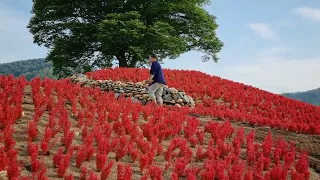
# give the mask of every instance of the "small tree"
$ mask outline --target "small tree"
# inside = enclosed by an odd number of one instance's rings
[[[52,61],[54,68],[54,73],[60,77],[64,77],[76,73],[80,73],[89,71],[93,68],[110,67],[114,61],[117,61],[120,67],[131,67],[142,66],[147,63],[147,58],[150,53],[156,53],[160,59],[167,58],[173,59],[186,52],[193,50],[199,51],[204,53],[204,61],[211,59],[217,62],[217,54],[221,49],[223,45],[216,35],[216,30],[218,26],[215,21],[215,17],[207,12],[202,8],[210,2],[206,0],[92,0],[33,0],[33,16],[30,21],[28,27],[34,36],[34,42],[51,49],[45,60]]]

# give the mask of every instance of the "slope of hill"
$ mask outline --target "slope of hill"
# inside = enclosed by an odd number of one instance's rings
[[[38,59],[34,59],[17,61],[9,63],[4,63],[0,64],[0,75],[7,75],[11,74],[15,76],[15,77],[22,76],[22,75],[26,76],[27,80],[31,80],[33,78],[38,76],[38,77],[42,78],[46,77],[51,78],[55,78],[52,73],[52,63],[48,62],[46,62],[44,58],[40,58]]]
[[[286,96],[286,97],[300,101],[306,102],[311,104],[319,106],[320,104],[320,88],[316,89],[303,92],[289,93],[283,93],[282,95]]]
[[[26,76],[26,80],[30,80],[35,77],[40,77],[42,80],[45,76],[52,79],[56,79],[57,78],[53,75],[53,71],[52,64],[53,63],[47,62],[46,63],[44,58],[40,58],[38,59],[34,59],[18,61],[7,63],[0,64],[0,75],[7,75],[12,74],[16,77],[23,75]],[[289,98],[319,106],[320,104],[320,87],[319,89],[311,90],[304,92],[288,93],[284,93],[280,95],[282,95]]]
[[[320,108],[263,91],[256,88],[194,71],[166,70],[165,74],[169,86],[184,91],[196,100],[196,108],[181,107],[156,107],[150,104],[145,105],[134,103],[128,98],[121,97],[116,100],[114,92],[101,91],[100,87],[85,87],[72,83],[69,79],[59,80],[42,80],[35,78],[28,85],[23,78],[15,79],[0,75],[0,127],[0,132],[4,136],[0,140],[6,146],[0,146],[0,172],[5,171],[10,179],[27,179],[36,176],[40,179],[47,177],[51,179],[122,179],[236,179],[242,178],[249,179],[320,179],[320,138]],[[148,71],[144,69],[129,69],[115,68],[86,73],[93,79],[111,79],[115,81],[140,82],[148,77]],[[20,169],[18,164],[22,164],[24,168]],[[308,153],[299,150],[307,149]]]

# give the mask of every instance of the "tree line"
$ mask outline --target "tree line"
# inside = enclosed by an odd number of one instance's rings
[[[21,76],[25,76],[27,80],[31,81],[30,80],[35,77],[39,77],[43,79],[45,77],[51,78],[53,79],[57,78],[53,75],[53,70],[52,63],[50,62],[46,62],[44,58],[40,58],[38,59],[34,59],[17,61],[9,63],[0,63],[0,75],[13,75],[16,77]]]
[[[315,105],[320,106],[320,88],[316,89],[303,92],[287,93],[282,94],[283,96],[300,101]]]

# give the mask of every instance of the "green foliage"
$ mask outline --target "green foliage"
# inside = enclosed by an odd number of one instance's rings
[[[284,96],[293,99],[301,101],[315,105],[320,106],[320,88],[316,89],[303,92],[290,93],[286,93],[282,94]]]
[[[50,68],[46,68],[37,70],[38,71],[27,72],[21,75],[25,76],[28,81],[29,81],[35,77],[40,77],[41,79],[48,78],[52,79],[56,79],[56,78],[53,74],[53,69],[51,66]]]
[[[46,62],[44,58],[40,59],[36,59],[20,61],[10,62],[12,63],[6,63],[0,64],[0,75],[8,75],[12,74],[16,77],[21,76],[25,76],[27,80],[31,81],[30,80],[35,77],[39,77],[43,79],[45,77],[52,78],[50,79],[54,79],[56,78],[53,74],[53,70],[52,63],[48,62]]]
[[[204,61],[211,59],[217,62],[217,54],[221,49],[223,45],[216,35],[216,30],[218,26],[215,21],[215,17],[211,15],[203,9],[203,6],[209,4],[208,0],[121,0],[92,0],[88,1],[78,0],[33,0],[33,16],[30,21],[28,27],[34,36],[34,42],[49,48],[50,52],[46,59],[53,62],[54,69],[54,73],[60,77],[68,76],[74,73],[81,73],[89,71],[94,68],[111,67],[114,61],[118,62],[120,67],[133,67],[146,65],[149,54],[156,53],[160,59],[169,58],[173,59],[186,52],[193,50],[199,51],[205,54],[203,58]]]

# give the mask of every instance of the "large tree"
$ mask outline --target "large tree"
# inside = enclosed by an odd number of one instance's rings
[[[150,53],[156,53],[160,59],[167,58],[173,59],[177,57],[182,53],[194,50],[199,51],[204,53],[203,61],[211,59],[217,62],[217,54],[221,49],[223,45],[216,35],[216,30],[218,26],[215,20],[215,16],[209,14],[203,7],[211,2],[207,0],[84,0],[33,0],[33,16],[30,21],[28,27],[34,36],[34,42],[51,49],[46,59],[53,62],[54,69],[54,73],[60,77],[64,77],[77,72],[84,72],[89,71],[93,68],[110,67],[114,61],[118,62],[120,67],[132,67],[141,66],[147,63],[146,59]]]

